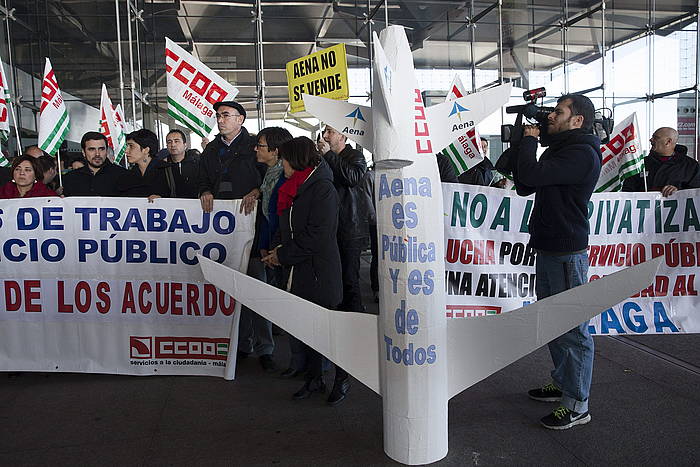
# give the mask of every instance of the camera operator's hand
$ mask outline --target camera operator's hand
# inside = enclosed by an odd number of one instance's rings
[[[525,125],[524,127],[524,131],[523,135],[524,137],[529,136],[539,137],[540,133],[538,126],[534,125]]]

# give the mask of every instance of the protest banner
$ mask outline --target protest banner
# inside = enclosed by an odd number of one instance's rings
[[[218,102],[234,100],[239,90],[166,36],[165,59],[166,63],[168,114],[202,137],[208,136],[216,125],[216,120],[213,104]]]
[[[9,116],[10,112],[10,98],[9,83],[5,74],[2,62],[0,62],[0,140],[4,143],[8,141],[10,130]],[[0,166],[6,166],[10,165],[4,154],[0,153]]]
[[[144,375],[163,374],[223,376],[230,379],[234,375],[239,307],[232,298],[203,280],[196,253],[239,270],[245,270],[253,236],[255,215],[238,215],[240,201],[216,201],[212,213],[204,213],[197,200],[161,199],[149,204],[146,198],[35,198],[0,201],[0,287],[0,366],[1,370],[80,372]]]
[[[609,142],[601,146],[602,162],[600,177],[595,188],[595,192],[620,191],[624,180],[642,172],[643,166],[644,153],[642,151],[641,141],[639,137],[639,129],[635,112],[615,126],[610,136]]]
[[[320,96],[336,100],[347,100],[349,96],[349,85],[347,73],[347,65],[345,44],[338,44],[286,63],[286,72],[290,105],[290,112],[295,113],[305,110],[302,94],[308,94],[314,96]]]
[[[48,58],[46,58],[44,74],[42,84],[39,124],[38,141],[38,146],[50,155],[56,154],[70,129],[70,124],[69,115],[61,94],[54,71]]]
[[[100,111],[100,131],[107,139],[108,144],[114,151],[114,162],[119,164],[125,155],[126,149],[126,137],[124,133],[122,122],[116,108],[113,106],[105,85],[103,83],[102,88]]]
[[[466,127],[461,135],[452,143],[440,151],[451,160],[455,172],[458,176],[480,163],[485,158],[481,148],[480,137],[472,121]],[[468,94],[459,76],[455,75],[446,98],[446,102],[454,101]],[[456,114],[460,116],[461,112],[469,110],[455,102],[451,111],[450,115]]]
[[[590,261],[589,279],[594,280],[655,257],[664,256],[664,261],[653,284],[627,300],[607,310],[591,321],[591,332],[601,335],[624,334],[700,333],[700,302],[697,277],[700,273],[699,215],[700,190],[684,190],[669,198],[663,198],[657,193],[608,193],[594,194],[588,208],[590,231],[588,256]],[[457,318],[503,313],[517,308],[536,300],[535,252],[528,244],[527,224],[534,201],[534,197],[522,198],[512,192],[491,188],[443,183],[445,222],[447,316]]]

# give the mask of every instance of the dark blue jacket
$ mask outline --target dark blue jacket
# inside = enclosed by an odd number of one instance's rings
[[[581,129],[569,131],[556,135],[556,142],[546,150],[537,161],[536,154],[538,142],[534,136],[526,137],[521,141],[514,172],[517,193],[524,196],[535,193],[535,201],[529,223],[530,245],[537,250],[548,252],[567,253],[587,249],[589,232],[588,217],[588,204],[600,174],[601,164],[600,140],[597,136],[586,134]]]

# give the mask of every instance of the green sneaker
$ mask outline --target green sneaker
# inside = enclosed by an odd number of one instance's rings
[[[541,419],[541,424],[546,428],[556,430],[565,430],[577,425],[582,425],[590,422],[591,418],[589,412],[579,413],[573,411],[561,405],[550,414]]]
[[[552,382],[542,387],[534,389],[528,391],[528,395],[531,399],[543,402],[556,402],[560,401],[562,397],[562,393]]]

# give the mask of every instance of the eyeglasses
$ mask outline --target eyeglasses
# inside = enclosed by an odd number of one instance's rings
[[[216,113],[216,119],[227,119],[231,117],[238,117],[242,115],[238,114],[233,114],[226,112],[224,113]]]
[[[257,143],[256,142],[255,147],[259,148],[268,147],[270,147],[266,144],[264,144]]]

